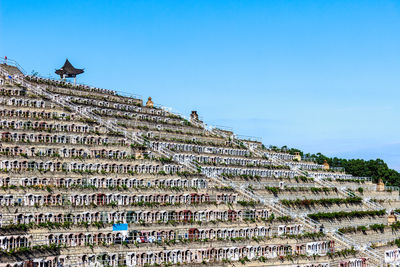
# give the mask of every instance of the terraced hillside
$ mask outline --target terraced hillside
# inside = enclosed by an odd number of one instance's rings
[[[1,134],[0,157],[0,266],[173,266],[177,265],[250,266],[379,266],[396,261],[399,230],[396,209],[400,208],[399,192],[372,183],[368,177],[354,177],[339,170],[332,170],[327,166],[301,160],[301,156],[269,151],[259,142],[238,139],[234,133],[205,125],[193,111],[189,119],[155,106],[150,98],[145,104],[141,99],[121,95],[114,91],[24,75],[22,71],[9,63],[0,65],[0,124]]]

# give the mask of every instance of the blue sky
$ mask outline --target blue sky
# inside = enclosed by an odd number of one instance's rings
[[[238,134],[261,137],[264,144],[283,145],[299,148],[307,152],[321,152],[327,155],[371,159],[382,158],[393,168],[400,170],[400,126],[399,122],[400,72],[400,1],[393,1],[160,1],[47,1],[1,0],[0,5],[0,55],[15,59],[29,72],[35,70],[44,76],[53,73],[55,68],[62,65],[67,56],[76,67],[84,67],[86,72],[80,77],[80,81],[101,87],[139,94],[144,98],[152,96],[155,102],[187,115],[195,109],[208,124],[232,127]]]

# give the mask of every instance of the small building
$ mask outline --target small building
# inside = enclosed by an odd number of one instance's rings
[[[397,218],[394,214],[393,211],[389,216],[388,214],[388,225],[391,225],[397,222]]]
[[[78,69],[72,66],[72,65],[67,58],[64,64],[61,68],[56,70],[55,73],[60,76],[60,79],[64,80],[67,78],[74,78],[74,84],[76,84],[76,76],[83,73],[85,71],[82,69]]]
[[[146,107],[153,108],[154,106],[154,104],[151,97],[148,97],[148,99],[146,103]]]
[[[382,180],[381,178],[380,178],[376,187],[376,191],[379,192],[384,192],[385,190],[385,185]]]
[[[330,168],[330,167],[326,160],[324,160],[323,167],[324,170],[329,170]]]
[[[300,162],[301,161],[301,157],[300,152],[296,152],[295,151],[293,160]]]

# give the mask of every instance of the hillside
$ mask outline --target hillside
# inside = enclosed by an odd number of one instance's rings
[[[310,153],[305,153],[299,149],[293,148],[289,148],[286,146],[280,147],[274,146],[270,146],[269,149],[278,152],[283,152],[291,154],[299,153],[304,160],[315,162],[319,164],[324,164],[322,163],[327,162],[331,168],[344,168],[345,172],[357,177],[371,177],[374,183],[376,183],[381,179],[386,185],[391,186],[400,186],[400,173],[393,169],[390,169],[386,163],[381,159],[372,160],[356,159],[347,159],[335,157],[330,157],[326,156],[321,153],[312,154]]]
[[[262,143],[238,138],[235,133],[209,126],[200,120],[196,110],[187,117],[176,114],[154,104],[151,98],[146,100],[122,95],[117,91],[27,75],[8,66],[13,63],[8,60],[8,65],[0,64],[0,184],[2,192],[0,196],[0,265],[9,266],[226,266],[294,266],[300,267],[321,266],[379,266],[385,263],[396,263],[400,236],[396,210],[400,208],[399,192],[374,182],[378,178],[397,181],[384,162],[330,159],[320,154],[301,157],[301,151],[265,147]],[[68,65],[72,72],[63,69],[64,76],[78,70]]]

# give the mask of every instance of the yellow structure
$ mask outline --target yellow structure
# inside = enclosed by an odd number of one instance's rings
[[[151,97],[149,97],[147,102],[146,103],[146,107],[148,107],[153,108],[154,106],[154,104]]]
[[[299,161],[300,162],[301,161],[301,157],[300,152],[295,152],[294,158],[292,159]]]
[[[388,225],[391,225],[397,222],[397,219],[395,215],[394,214],[390,214],[388,217]]]
[[[326,160],[325,160],[323,164],[324,168],[323,166],[323,169],[328,170],[330,169],[330,167]]]
[[[376,191],[381,192],[385,191],[385,185],[382,180],[383,179],[379,179],[376,189]]]

